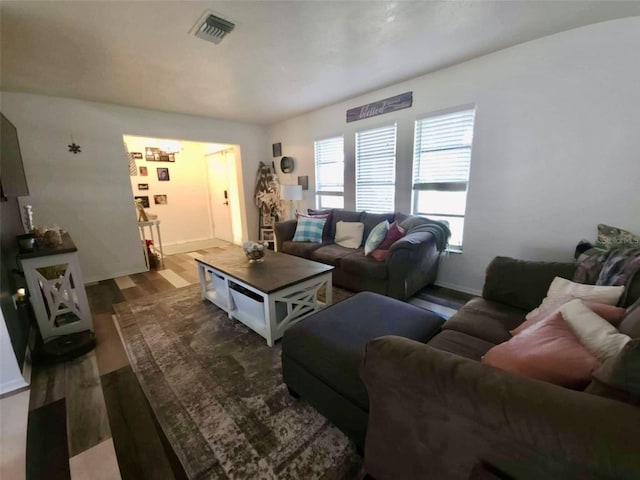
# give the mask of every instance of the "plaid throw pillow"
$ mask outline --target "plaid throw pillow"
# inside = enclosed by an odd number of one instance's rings
[[[326,221],[326,218],[315,218],[299,216],[293,241],[298,242],[308,241],[318,243],[322,243],[322,234],[324,225]]]

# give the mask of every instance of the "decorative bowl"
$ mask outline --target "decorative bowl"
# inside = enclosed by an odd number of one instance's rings
[[[265,251],[264,252],[265,247],[263,243],[249,242],[245,242],[243,245],[243,249],[247,258],[250,263],[258,263],[264,261]]]

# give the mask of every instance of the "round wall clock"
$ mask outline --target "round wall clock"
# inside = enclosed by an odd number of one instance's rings
[[[281,160],[280,162],[280,166],[283,173],[290,173],[293,171],[294,167],[294,162],[293,158],[284,156]]]

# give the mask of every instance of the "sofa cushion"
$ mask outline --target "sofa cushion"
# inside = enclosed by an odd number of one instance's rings
[[[624,286],[609,286],[589,285],[577,283],[560,277],[555,277],[550,285],[546,295],[541,304],[526,315],[526,318],[529,319],[540,314],[540,312],[546,308],[554,308],[555,303],[559,301],[569,302],[570,300],[577,299],[585,300],[612,305],[616,305],[624,291]],[[547,307],[548,303],[552,306]]]
[[[364,212],[357,212],[346,210],[338,209],[334,209],[332,213],[331,222],[330,238],[333,239],[335,238],[336,229],[336,225],[338,221],[351,222],[359,222]]]
[[[356,249],[360,247],[362,243],[364,225],[360,222],[345,222],[341,221],[336,224],[335,244],[348,248]]]
[[[387,221],[389,222],[389,224],[393,223],[395,215],[394,213],[386,214],[377,214],[373,213],[363,212],[362,216],[360,220],[364,225],[363,240],[363,245],[368,238],[372,230],[378,225],[382,222]]]
[[[311,259],[311,254],[317,249],[322,247],[322,244],[313,242],[304,242],[284,241],[282,244],[283,253],[289,254],[304,258]]]
[[[495,302],[489,301],[482,298],[474,298],[466,304],[444,324],[443,329],[459,331],[495,344],[505,342],[511,338],[510,331],[514,329],[524,321],[525,311]]]
[[[613,248],[623,246],[633,246],[637,247],[640,246],[640,236],[620,228],[602,224],[597,225],[598,234],[596,244],[597,247],[608,248]]]
[[[625,310],[623,308],[597,302],[583,301],[586,306],[614,326],[618,326],[622,320],[625,314]],[[564,298],[551,301],[545,304],[536,315],[531,316],[527,315],[527,320],[515,329],[511,331],[511,335],[516,335],[522,331],[547,317],[565,305],[568,302]]]
[[[331,213],[315,214],[305,214],[300,212],[296,212],[296,219],[301,218],[299,217],[316,218],[325,219],[325,223],[323,228],[322,237],[323,242],[330,240],[329,233],[331,222]]]
[[[311,253],[311,259],[329,265],[338,266],[342,258],[354,253],[354,249],[344,247],[334,244],[329,244],[315,250]]]
[[[482,359],[482,362],[504,370],[573,389],[584,389],[591,380],[591,375],[600,365],[596,357],[591,354],[580,342],[572,332],[568,324],[564,321],[561,313],[557,312],[507,341],[490,349]]]
[[[308,216],[315,217],[326,218],[327,220],[324,226],[322,236],[323,242],[328,242],[332,241],[333,237],[331,235],[332,219],[333,209],[308,209],[307,212]]]
[[[495,344],[464,333],[452,330],[444,330],[428,342],[428,346],[441,350],[478,361],[486,354],[488,350],[495,346]]]
[[[379,244],[378,249],[385,250],[390,248],[392,244],[404,236],[406,232],[406,230],[399,226],[398,222],[394,221],[389,227],[387,234],[380,245]]]
[[[296,361],[311,374],[364,410],[368,412],[368,397],[367,392],[359,377],[359,367],[364,356],[365,346],[368,341],[381,336],[394,335],[408,338],[425,343],[438,331],[443,320],[430,312],[400,301],[369,292],[362,292],[337,304],[331,306],[302,320],[286,330],[282,343],[283,360],[288,357]]]
[[[320,243],[322,243],[323,228],[328,218],[310,217],[299,216],[297,220],[297,225],[293,240],[294,242],[305,241]]]
[[[370,255],[382,242],[386,236],[388,232],[389,228],[389,222],[385,220],[374,227],[369,234],[364,243],[364,251],[365,255]]]
[[[348,273],[362,277],[369,277],[383,280],[387,278],[388,274],[388,268],[386,263],[380,262],[369,256],[365,256],[362,249],[358,249],[358,251],[342,258],[340,264],[341,269]]]
[[[548,290],[551,283],[555,277],[572,278],[576,268],[576,264],[570,263],[542,262],[523,261],[507,257],[495,257],[486,269],[486,279],[483,288],[482,296],[486,299],[524,309],[528,311],[532,310],[540,305]]]
[[[593,311],[580,300],[574,300],[561,307],[560,311],[563,319],[570,327],[572,331],[583,345],[602,362],[618,355],[623,348],[632,339],[628,336],[621,333],[612,325],[606,320]]]

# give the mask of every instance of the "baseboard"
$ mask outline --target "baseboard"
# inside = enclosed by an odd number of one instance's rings
[[[449,284],[450,283],[436,281],[434,284],[438,286],[465,293],[472,295],[479,296],[482,294],[481,290],[473,289],[467,287],[459,286],[461,285]]]

